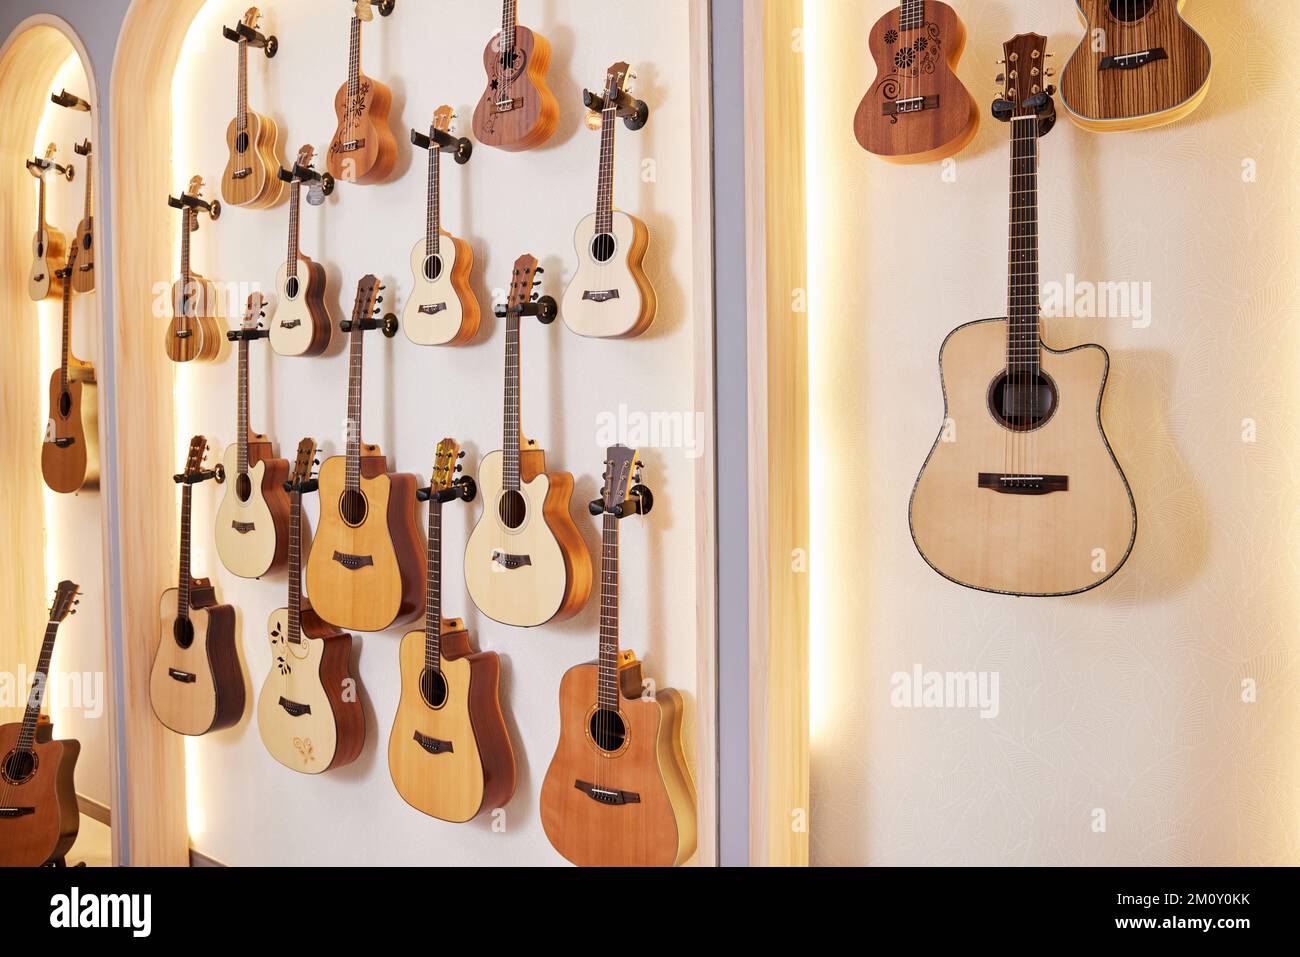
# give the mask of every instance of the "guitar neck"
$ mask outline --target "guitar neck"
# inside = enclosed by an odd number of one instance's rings
[[[86,185],[84,199],[84,209],[83,218],[89,223],[91,219],[93,211],[93,163],[91,154],[87,152],[85,167]]]
[[[619,706],[619,531],[618,518],[607,512],[603,516],[602,543],[600,625],[598,702],[601,708],[617,710]]]
[[[192,485],[184,484],[182,488],[182,503],[180,529],[179,571],[178,590],[178,617],[188,619],[191,597],[191,550],[190,541],[191,521]]]
[[[30,752],[33,746],[36,727],[43,705],[52,655],[58,627],[58,622],[48,622],[43,639],[40,655],[33,676],[32,688],[28,697],[25,713],[18,739],[17,750],[26,752]]]
[[[288,245],[286,267],[286,276],[292,278],[297,276],[299,252],[300,226],[300,205],[301,183],[295,178],[290,187]]]
[[[238,344],[237,428],[237,475],[242,476],[248,472],[249,398],[249,341],[241,338]]]
[[[500,44],[502,51],[513,51],[516,42],[517,8],[516,0],[504,0],[503,5],[502,27],[500,37]]]
[[[522,437],[520,422],[520,318],[512,307],[507,320],[504,386],[503,447],[503,486],[505,490],[517,492],[520,488],[520,449]]]
[[[354,16],[351,23],[348,84],[348,97],[354,97],[358,94],[359,87],[361,45],[361,35],[362,21]]]
[[[237,70],[237,131],[243,132],[247,130],[247,41],[242,38],[238,41],[237,48],[238,65]]]
[[[290,497],[290,529],[288,551],[288,631],[287,640],[294,644],[301,644],[301,565],[300,554],[301,532],[301,507],[302,495],[300,490],[295,489]]]
[[[1039,373],[1041,355],[1039,332],[1039,262],[1037,184],[1038,160],[1038,120],[1034,114],[1011,118],[1011,151],[1009,251],[1007,367],[1010,374],[1022,374],[1034,381]]]
[[[924,0],[900,0],[899,29],[904,30],[917,29],[925,24]]]
[[[596,211],[596,231],[598,235],[611,233],[613,228],[613,190],[615,147],[615,130],[617,123],[617,102],[609,103],[611,97],[607,97],[606,105],[602,111],[601,144]]]
[[[426,255],[438,255],[440,248],[440,162],[441,146],[433,140],[429,152],[429,160],[426,231]]]
[[[185,207],[182,218],[181,261],[182,297],[188,294],[191,274],[190,250],[191,246],[191,217],[194,211],[189,207]]]
[[[38,233],[45,229],[46,209],[46,181],[44,171],[38,179],[39,186],[38,189],[38,219],[36,228]]]
[[[442,504],[432,497],[429,504],[426,594],[425,645],[425,666],[437,673],[441,670],[440,634],[441,630],[441,560]]]
[[[70,360],[71,301],[71,276],[65,281],[63,290],[62,313],[61,368],[61,381],[63,391],[67,392]]]
[[[360,489],[361,428],[362,398],[363,346],[364,340],[359,318],[354,318],[350,344],[349,386],[346,458],[346,487],[354,491]]]

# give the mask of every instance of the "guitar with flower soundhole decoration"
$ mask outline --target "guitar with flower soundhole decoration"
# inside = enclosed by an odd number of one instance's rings
[[[388,119],[393,99],[391,90],[383,83],[361,72],[361,44],[362,24],[373,20],[375,6],[384,17],[392,12],[394,0],[386,0],[373,4],[371,0],[356,0],[351,24],[348,78],[338,91],[335,100],[337,128],[327,154],[327,169],[335,179],[362,185],[384,182],[391,175],[397,158],[397,144]]]

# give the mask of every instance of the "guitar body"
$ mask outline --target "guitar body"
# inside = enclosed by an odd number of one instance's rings
[[[397,158],[397,144],[389,123],[392,95],[387,85],[360,73],[358,84],[357,104],[352,112],[348,107],[348,84],[344,83],[336,94],[335,107],[338,125],[327,154],[327,170],[338,180],[363,185],[383,182],[390,176]],[[349,147],[350,142],[358,145]]]
[[[911,532],[917,549],[936,572],[959,584],[986,591],[1025,596],[1058,596],[1086,591],[1109,579],[1129,557],[1136,535],[1136,512],[1129,486],[1105,436],[1100,415],[1109,359],[1100,345],[1084,345],[1058,352],[1043,346],[1040,370],[1056,385],[1056,409],[1035,431],[1007,430],[990,411],[989,396],[994,383],[1007,369],[1007,320],[997,319],[969,323],[950,333],[940,352],[940,368],[946,407],[944,427],[915,484],[910,507]],[[982,473],[1065,477],[1069,488],[1044,494],[1010,494],[980,487]],[[943,441],[950,427],[956,427],[956,440]]]
[[[322,619],[343,629],[378,633],[424,612],[423,543],[415,515],[416,479],[410,474],[387,474],[385,458],[372,446],[373,451],[362,454],[360,488],[365,504],[365,519],[353,526],[344,517],[344,496],[346,489],[346,456],[334,456],[323,463],[319,473],[320,521],[307,561],[306,586],[314,609]]]
[[[49,298],[62,297],[63,280],[53,274],[61,268],[67,251],[66,240],[62,232],[51,227],[47,226],[34,235],[32,246],[33,250],[33,261],[29,274],[28,296],[36,302]]]
[[[569,510],[574,478],[568,473],[547,473],[542,450],[520,451],[520,495],[524,501],[525,517],[517,528],[506,527],[499,514],[505,494],[503,480],[504,454],[499,451],[488,454],[480,464],[478,483],[485,508],[466,545],[465,576],[468,591],[479,610],[498,622],[526,628],[571,617],[585,607],[592,585],[592,561]],[[511,557],[507,566],[494,558],[499,554]]]
[[[22,726],[21,722],[0,726],[0,808],[14,810],[14,816],[0,813],[0,867],[38,867],[55,858],[62,858],[71,848],[79,832],[79,812],[74,783],[75,766],[81,745],[77,740],[52,740],[51,724],[42,721],[36,727],[32,750],[36,760],[34,770],[22,769],[27,773],[10,778],[9,758],[17,746]]]
[[[53,491],[65,494],[78,492],[84,488],[95,489],[99,484],[98,426],[97,390],[93,364],[69,358],[67,393],[63,391],[60,369],[51,374],[49,394],[50,413],[41,456],[42,473],[47,486]]]
[[[627,733],[623,748],[616,753],[600,750],[587,730],[598,696],[599,667],[593,662],[569,668],[562,680],[560,690],[560,737],[543,784],[540,799],[542,823],[549,841],[567,860],[580,866],[627,867],[671,866],[685,862],[696,849],[695,792],[682,747],[683,702],[673,689],[659,689],[652,700],[641,698],[640,667],[635,665],[620,672],[621,696],[620,711]],[[637,796],[635,801],[608,803],[594,799],[578,787],[580,783]]]
[[[1179,120],[1197,108],[1208,94],[1211,65],[1210,47],[1181,17],[1182,0],[1078,0],[1079,12],[1087,30],[1061,75],[1060,96],[1071,119],[1083,128],[1098,132],[1146,129]],[[1128,67],[1114,65],[1113,57],[1159,50],[1159,54]],[[1093,50],[1093,37],[1096,30],[1105,31],[1106,49]]]
[[[324,267],[300,253],[297,274],[291,287],[287,264],[281,265],[276,276],[278,301],[270,326],[270,343],[274,351],[280,355],[294,357],[310,357],[323,353],[330,343],[332,325],[325,299],[327,280]]]
[[[76,267],[72,277],[72,289],[78,293],[92,292],[95,287],[94,256],[94,238],[93,217],[85,217],[79,224],[73,241],[79,248]]]
[[[192,274],[188,295],[181,280],[174,283],[172,292],[173,318],[168,327],[164,349],[172,362],[211,361],[220,355],[223,338],[217,318],[218,296],[214,285],[196,274]]]
[[[875,24],[869,36],[869,48],[877,69],[875,80],[860,104],[854,120],[855,134],[862,148],[888,161],[899,163],[920,163],[943,159],[960,151],[973,139],[979,128],[979,108],[954,72],[967,39],[964,25],[950,6],[937,0],[926,0],[924,7],[926,22],[919,28],[903,31],[899,30],[900,8],[894,7]],[[893,106],[898,99],[924,97],[924,109],[898,113]]]
[[[468,634],[458,620],[443,620],[440,642],[442,684],[430,673],[429,699],[422,684],[425,673],[425,633],[421,629],[406,634],[400,647],[401,695],[388,746],[389,771],[396,789],[407,803],[425,814],[454,823],[469,821],[485,809],[503,807],[513,794],[516,782],[516,765],[499,700],[499,656],[494,652],[470,653]]]
[[[228,205],[259,209],[270,208],[283,200],[286,184],[277,176],[279,168],[279,125],[271,118],[249,110],[246,114],[247,129],[242,133],[237,130],[238,119],[232,119],[227,130],[228,160],[222,175],[221,190],[223,199]]]
[[[490,82],[474,112],[472,126],[475,137],[483,144],[511,152],[525,151],[542,145],[554,134],[559,122],[559,105],[546,80],[552,53],[549,41],[524,26],[516,26],[514,60],[504,77],[505,93],[495,88],[497,71],[500,67],[500,33],[489,42],[484,53],[484,65]],[[513,107],[503,110],[497,105],[509,94]]]
[[[657,307],[656,294],[644,272],[643,263],[649,240],[648,229],[642,221],[622,211],[613,211],[613,249],[603,263],[597,257],[602,245],[597,242],[596,213],[586,216],[575,230],[574,243],[579,265],[574,277],[565,292],[560,312],[568,328],[579,335],[598,338],[623,338],[636,336],[645,331],[654,319]]]
[[[179,592],[174,588],[164,591],[160,603],[160,641],[150,676],[150,698],[153,709],[160,722],[173,731],[186,735],[200,735],[234,725],[241,718],[245,703],[245,689],[235,641],[235,612],[233,606],[216,603],[211,586],[206,584],[191,587],[190,629],[186,630],[177,618]]]
[[[283,486],[289,471],[288,461],[273,457],[271,444],[264,435],[250,435],[248,446],[248,471],[242,478],[238,473],[238,444],[230,443],[223,456],[223,464],[228,478],[224,495],[217,512],[214,536],[219,557],[229,571],[242,578],[255,579],[283,567],[287,557],[289,502]]]
[[[469,282],[474,262],[472,247],[468,243],[442,230],[438,256],[431,258],[427,253],[427,240],[421,239],[413,249],[409,260],[415,284],[404,306],[402,326],[410,340],[419,345],[461,345],[472,340],[479,330],[480,308]]]
[[[360,698],[354,694],[345,700],[345,683],[353,678],[350,672],[352,637],[322,622],[305,604],[300,612],[301,640],[297,645],[287,641],[289,608],[280,608],[271,615],[267,628],[272,650],[272,666],[260,692],[257,710],[259,733],[268,752],[281,764],[300,773],[317,774],[351,763],[361,752],[365,737],[365,720]]]

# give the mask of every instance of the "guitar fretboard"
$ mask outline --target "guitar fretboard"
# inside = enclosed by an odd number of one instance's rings
[[[237,44],[238,69],[237,92],[237,124],[236,129],[240,132],[245,132],[247,127],[247,40],[241,37]]]
[[[1023,374],[1033,380],[1039,373],[1041,355],[1039,333],[1039,268],[1037,188],[1038,152],[1038,120],[1034,114],[1014,117],[1011,121],[1011,146],[1007,364],[1009,372]]]
[[[618,518],[607,512],[603,515],[602,546],[598,704],[602,708],[617,710],[619,706],[619,538]]]
[[[188,619],[191,600],[191,548],[190,541],[191,523],[192,485],[182,484],[182,503],[180,529],[179,578],[178,583],[178,616],[183,619]]]
[[[362,21],[354,16],[351,21],[348,84],[348,95],[351,99],[356,96],[359,90],[359,77],[361,30]]]
[[[426,246],[426,256],[437,256],[440,251],[440,159],[441,147],[436,140],[431,140],[428,162],[429,163],[427,193]]]
[[[596,213],[596,235],[611,233],[613,229],[613,189],[615,146],[615,130],[617,119],[617,99],[609,95],[612,89],[606,89],[607,100],[602,112],[600,159]]]
[[[504,385],[503,445],[503,488],[508,491],[518,491],[520,487],[520,317],[515,313],[518,305],[512,298],[507,320]]]
[[[501,52],[513,51],[515,46],[517,14],[516,9],[516,0],[504,0],[503,7],[502,27],[500,37]]]
[[[438,673],[441,669],[440,633],[441,629],[441,560],[442,504],[432,497],[429,504],[426,592],[425,649],[425,666]]]
[[[182,300],[182,307],[190,291],[191,260],[190,253],[191,243],[190,239],[193,208],[186,206],[182,213],[181,258]],[[188,309],[184,310],[188,313]]]
[[[71,298],[72,278],[70,274],[65,281],[63,289],[62,314],[61,363],[61,387],[63,392],[67,393],[69,380],[71,309]],[[69,259],[70,268],[72,263]]]
[[[924,0],[901,0],[900,6],[899,25],[899,30],[909,30],[919,28],[925,23]]]
[[[241,338],[238,343],[237,433],[238,438],[237,467],[237,476],[245,476],[248,470],[249,374],[249,343],[247,339]]]
[[[19,733],[16,750],[29,753],[32,749],[38,718],[43,705],[51,659],[58,626],[58,622],[48,622],[27,703],[22,726]]]
[[[302,495],[301,491],[295,488],[290,497],[291,508],[288,553],[288,632],[287,639],[290,643],[299,644],[301,640],[301,564],[300,559]]]
[[[288,246],[286,266],[286,278],[295,278],[297,274],[299,253],[300,211],[300,200],[301,184],[299,180],[294,179],[290,187],[289,218]]]
[[[362,376],[363,368],[363,331],[360,325],[362,315],[354,315],[350,346],[349,382],[345,482],[346,488],[354,491],[360,489],[361,453]]]

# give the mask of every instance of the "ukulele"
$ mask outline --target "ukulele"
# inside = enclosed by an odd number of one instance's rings
[[[320,470],[320,523],[307,563],[307,590],[318,615],[331,624],[354,631],[378,632],[419,615],[424,609],[420,563],[423,549],[416,517],[416,480],[412,474],[390,474],[380,446],[363,443],[361,427],[364,332],[381,326],[375,318],[381,285],[375,275],[366,275],[358,285],[352,317],[342,328],[350,334],[349,381],[346,454],[326,459]],[[396,335],[397,320],[390,315],[383,320],[384,334]]]
[[[372,0],[356,0],[351,25],[348,79],[336,93],[335,104],[338,126],[328,151],[327,170],[338,180],[344,180],[361,185],[383,182],[392,172],[397,156],[396,140],[388,122],[393,95],[386,85],[365,75],[360,69],[362,24],[373,20]],[[381,15],[388,16],[393,8],[392,0],[377,3]]]
[[[53,158],[56,152],[56,144],[50,143],[44,156],[26,161],[27,169],[39,182],[37,223],[32,245],[33,251],[33,261],[29,274],[28,294],[32,300],[39,301],[61,295],[60,279],[54,275],[58,265],[65,255],[67,243],[63,233],[45,222],[46,210],[47,185],[45,174],[51,169],[71,180],[74,168],[69,164],[66,168],[55,163]]]
[[[655,318],[657,302],[655,293],[642,267],[649,240],[647,226],[639,219],[613,207],[615,133],[620,105],[624,98],[628,64],[620,61],[609,68],[599,112],[601,139],[596,211],[583,219],[576,229],[574,243],[579,266],[563,297],[561,313],[567,326],[578,335],[603,338],[622,338],[640,335]]]
[[[554,300],[538,300],[533,290],[539,271],[535,257],[525,254],[515,262],[506,315],[506,329],[503,450],[490,453],[480,464],[479,484],[484,494],[484,510],[466,546],[465,576],[469,594],[480,611],[499,622],[528,628],[579,613],[590,595],[592,576],[590,556],[570,514],[569,505],[573,490],[573,477],[568,473],[546,471],[545,454],[533,440],[525,440],[520,425],[520,320],[522,315],[536,315],[545,322],[554,321]]]
[[[855,134],[862,148],[890,162],[921,164],[955,155],[973,139],[979,128],[979,111],[972,97],[954,73],[966,41],[966,29],[951,7],[939,0],[901,0],[898,9],[887,12],[872,28],[868,45],[876,64],[876,79],[860,103],[854,122]]]
[[[206,203],[200,199],[204,183],[202,177],[194,176],[180,200],[169,200],[169,205],[182,209],[181,246],[181,275],[172,290],[173,317],[166,334],[165,345],[168,358],[175,362],[212,361],[221,352],[221,331],[217,320],[218,298],[215,286],[191,268],[191,234],[199,228],[198,210],[206,207],[214,220],[219,214],[220,205]]]
[[[1102,132],[1147,129],[1182,119],[1198,107],[1208,94],[1212,57],[1207,43],[1180,16],[1184,0],[1077,0],[1080,16],[1086,27],[1084,37],[1070,58],[1061,76],[1061,99],[1071,119],[1085,129]]]
[[[471,653],[468,631],[460,619],[443,618],[441,599],[441,539],[443,503],[459,500],[471,501],[477,492],[472,478],[456,478],[462,453],[454,439],[444,439],[437,447],[431,487],[420,494],[429,501],[427,594],[424,628],[407,633],[400,646],[401,695],[388,746],[389,770],[396,789],[406,802],[421,812],[449,822],[467,822],[485,809],[505,806],[513,794],[516,782],[515,759],[502,712],[499,691],[500,662],[496,652]]]
[[[87,138],[82,144],[74,145],[74,153],[86,157],[86,180],[83,217],[77,228],[73,243],[79,249],[78,264],[72,276],[73,289],[79,293],[93,292],[95,285],[95,273],[92,182],[93,176],[92,143]]]
[[[286,531],[289,515],[289,503],[283,486],[289,470],[287,461],[273,457],[272,444],[267,436],[253,432],[249,425],[249,341],[269,335],[260,326],[265,300],[261,293],[254,292],[249,296],[240,331],[229,334],[238,342],[237,441],[227,446],[223,458],[223,467],[228,483],[216,515],[214,536],[218,555],[227,569],[239,577],[253,579],[283,567],[287,550]]]
[[[94,365],[71,355],[71,295],[81,246],[73,245],[67,265],[61,272],[63,293],[61,364],[51,376],[49,391],[49,417],[42,446],[41,467],[45,482],[51,490],[61,493],[74,493],[86,487],[97,488],[99,479],[97,394]]]
[[[950,332],[939,353],[945,408],[944,425],[915,484],[910,507],[911,533],[921,555],[938,573],[958,584],[989,592],[1027,596],[1055,596],[1084,592],[1108,580],[1128,559],[1136,534],[1136,513],[1130,488],[1106,438],[1100,414],[1110,359],[1103,348],[1092,343],[1058,351],[1041,342],[1039,326],[1038,191],[1039,139],[1054,123],[1053,89],[1037,77],[1006,71],[1002,98],[994,102],[994,115],[1010,124],[1011,153],[1008,318],[973,322]],[[1003,44],[1006,64],[1043,63],[1046,38],[1035,34],[1022,34]],[[960,440],[945,439],[953,421],[958,425]]]
[[[311,145],[303,145],[299,151],[291,174],[287,260],[277,271],[276,282],[279,298],[271,326],[270,341],[274,352],[286,356],[316,356],[325,351],[331,340],[332,323],[326,298],[328,281],[324,267],[300,252],[299,246],[300,228],[301,188],[304,176],[310,176],[314,150]]]
[[[50,609],[41,650],[22,722],[0,726],[0,843],[0,867],[37,867],[63,858],[75,842],[79,829],[79,809],[74,783],[75,766],[81,747],[77,740],[53,740],[51,723],[40,718],[58,626],[76,609],[79,586],[66,579],[58,584]]]
[[[279,130],[274,119],[248,109],[247,57],[250,40],[258,42],[270,59],[279,45],[267,41],[257,30],[261,15],[257,7],[249,7],[237,28],[222,31],[237,44],[237,113],[229,123],[226,135],[228,158],[221,180],[221,194],[227,204],[255,209],[269,208],[280,202],[284,194],[284,183],[278,178]]]
[[[257,711],[259,732],[266,749],[278,762],[295,771],[314,775],[351,763],[360,754],[365,738],[365,718],[359,696],[343,694],[348,682],[356,683],[350,669],[352,638],[320,620],[302,594],[300,553],[302,541],[302,497],[318,488],[313,473],[317,452],[315,441],[307,437],[299,445],[292,477],[285,485],[290,494],[289,569],[288,606],[272,613],[268,625],[272,656],[271,670],[260,692]]]
[[[470,244],[442,229],[440,211],[440,162],[444,142],[453,142],[448,135],[451,127],[452,108],[442,105],[435,111],[428,138],[429,144],[426,233],[413,249],[410,260],[414,281],[414,287],[404,307],[403,326],[408,338],[417,345],[460,345],[473,339],[479,329],[480,307],[469,282],[475,259]],[[458,150],[456,156],[458,161],[469,153]],[[413,139],[420,135],[413,131]]]
[[[483,55],[488,85],[474,112],[472,126],[475,137],[484,144],[512,152],[522,151],[538,147],[550,139],[559,124],[559,105],[548,86],[546,76],[551,58],[551,46],[545,38],[526,27],[517,24],[516,0],[503,0],[502,30],[489,42]]]
[[[150,675],[150,697],[153,710],[163,726],[183,735],[200,735],[234,725],[244,713],[245,689],[235,641],[235,611],[232,606],[217,603],[211,580],[191,578],[191,514],[193,486],[224,475],[222,468],[203,470],[203,464],[209,446],[205,437],[195,435],[190,444],[184,471],[173,478],[182,488],[178,587],[165,590],[160,601],[160,639]]]
[[[543,826],[549,841],[562,856],[580,866],[670,866],[683,863],[696,848],[695,789],[682,747],[683,702],[679,694],[670,688],[644,692],[641,665],[632,651],[619,650],[619,521],[629,515],[649,513],[654,498],[641,481],[635,450],[616,445],[608,450],[601,498],[591,503],[590,510],[602,518],[602,567],[599,660],[571,667],[562,678],[560,689],[560,737],[541,789],[540,806]]]

